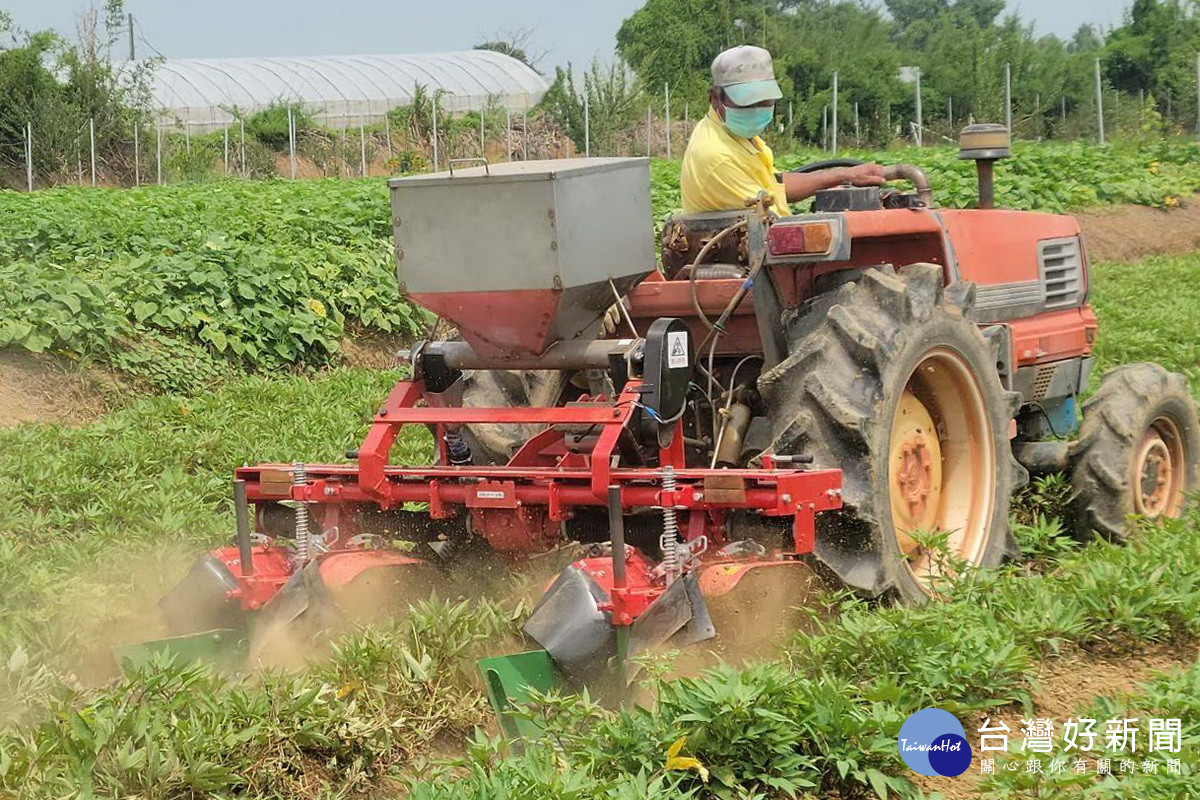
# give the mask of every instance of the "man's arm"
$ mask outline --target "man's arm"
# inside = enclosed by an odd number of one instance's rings
[[[845,168],[833,168],[811,173],[797,173],[785,172],[782,176],[788,202],[797,202],[813,196],[816,192],[848,183],[857,186],[881,186],[885,183],[883,167],[877,164],[863,164],[858,166]]]

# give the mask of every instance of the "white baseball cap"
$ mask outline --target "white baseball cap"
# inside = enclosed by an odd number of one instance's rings
[[[783,95],[774,75],[772,57],[766,49],[749,45],[743,45],[720,52],[712,63],[713,86],[722,88],[733,103],[739,106],[749,106],[768,100],[780,100]]]

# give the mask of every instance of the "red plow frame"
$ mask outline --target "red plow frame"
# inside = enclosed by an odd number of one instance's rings
[[[586,398],[563,407],[441,407],[430,404],[421,380],[399,382],[375,416],[357,456],[357,464],[265,464],[236,470],[248,503],[295,501],[321,511],[324,530],[337,532],[315,557],[327,582],[342,583],[371,567],[421,561],[397,551],[369,549],[355,542],[354,513],[341,514],[363,506],[396,511],[410,504],[425,504],[425,509],[401,512],[441,520],[467,513],[472,528],[498,553],[514,556],[546,551],[561,541],[561,526],[581,507],[606,508],[618,498],[622,513],[649,508],[674,508],[681,514],[680,534],[686,544],[705,536],[711,554],[726,544],[725,516],[735,510],[754,511],[769,517],[792,517],[790,557],[813,551],[816,513],[840,508],[841,471],[785,468],[786,457],[763,455],[763,469],[704,469],[687,467],[679,421],[670,447],[660,450],[658,467],[614,467],[623,434],[636,419],[642,394],[641,381],[629,381],[616,400]],[[473,423],[541,425],[545,428],[527,441],[505,466],[450,466],[442,434],[446,429]],[[262,608],[295,571],[286,558],[272,557],[280,550],[269,542],[249,548],[251,569],[243,569],[238,547],[212,552],[236,577],[240,586],[229,594],[247,611]],[[648,581],[613,582],[613,572],[590,562],[588,569],[612,590],[612,617],[615,625],[629,625],[664,589]],[[432,426],[439,444],[440,464],[423,467],[391,466],[387,459],[403,427],[412,423]],[[568,451],[562,426],[582,427],[597,434],[590,453]],[[747,561],[715,555],[705,559],[704,564]],[[663,490],[664,471],[673,471],[675,490]]]

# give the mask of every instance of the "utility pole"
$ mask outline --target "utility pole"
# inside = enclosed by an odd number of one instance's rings
[[[838,113],[839,91],[838,71],[833,71],[832,94],[832,106],[831,123],[832,145],[832,151],[835,156],[838,152],[839,145],[838,134]]]
[[[922,104],[921,73],[920,68],[917,68],[916,73],[916,143],[918,147],[923,146],[923,109]]]
[[[589,92],[585,89],[583,100],[584,122],[584,141],[585,157],[590,157],[590,111]]]
[[[360,117],[360,155],[361,173],[362,177],[367,177],[368,171],[365,128],[365,123]]]
[[[90,159],[90,165],[91,185],[96,187],[97,181],[96,145],[95,128],[95,118],[89,117],[89,137]]]
[[[438,169],[439,163],[438,128],[438,121],[437,117],[438,103],[438,98],[435,92],[432,108],[432,147],[433,169],[436,173]]]
[[[136,61],[134,26],[134,18],[132,13],[128,13],[128,31],[129,61]]]
[[[297,175],[296,154],[296,129],[295,122],[291,105],[289,104],[287,111],[288,137],[289,145],[289,170],[291,179],[295,180]]]
[[[30,122],[26,124],[25,137],[25,155],[26,165],[27,187],[28,191],[32,192],[34,187],[33,156],[33,146],[32,123]]]
[[[648,103],[646,114],[646,156],[650,158],[652,149],[652,109]]]
[[[1006,127],[1011,138],[1012,135],[1012,109],[1011,86],[1011,64],[1006,61],[1005,68],[1005,109]]]
[[[671,129],[670,98],[669,83],[664,83],[664,118],[666,134],[666,156],[669,160],[672,156]]]
[[[1094,62],[1095,86],[1095,93],[1099,144],[1105,144],[1105,134],[1103,104],[1101,72],[1100,61],[1097,57]]]

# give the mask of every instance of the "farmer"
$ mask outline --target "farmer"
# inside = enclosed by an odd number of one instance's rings
[[[859,186],[879,186],[885,182],[883,168],[875,163],[846,168],[834,168],[806,174],[776,172],[771,149],[759,136],[772,122],[776,103],[783,95],[774,77],[772,57],[766,49],[745,45],[721,52],[712,63],[712,85],[709,91],[711,108],[692,133],[682,163],[681,186],[684,213],[739,209],[765,189],[773,198],[772,211],[781,216],[790,214],[788,204],[813,196],[817,191],[847,183]]]

